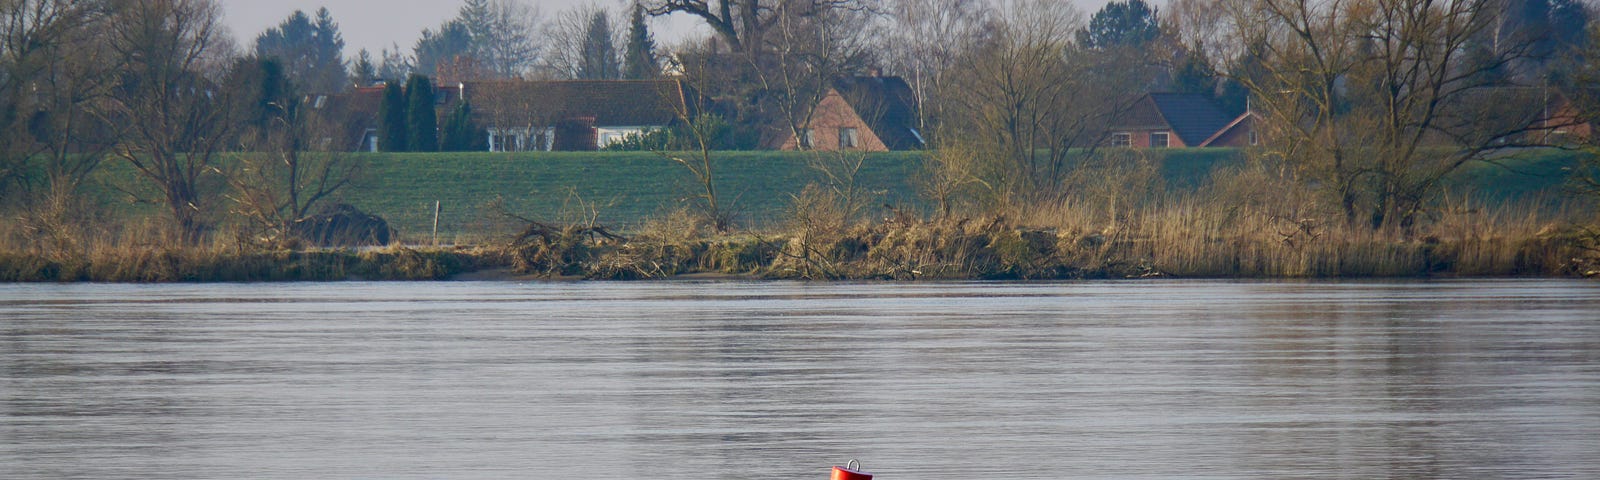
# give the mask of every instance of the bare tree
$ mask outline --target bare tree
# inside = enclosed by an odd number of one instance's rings
[[[233,201],[231,212],[247,221],[247,232],[255,236],[254,240],[275,247],[289,246],[295,237],[296,225],[311,217],[315,209],[332,195],[352,182],[358,170],[358,165],[342,154],[324,133],[339,129],[333,119],[323,117],[314,102],[308,106],[302,102],[280,70],[259,67],[269,61],[246,60],[232,75],[235,81],[254,91],[283,92],[265,102],[254,102],[246,108],[257,110],[241,134],[244,150],[222,170],[231,189],[226,196]]]
[[[220,21],[220,10],[214,0],[131,0],[120,4],[105,32],[120,62],[119,81],[100,114],[108,123],[125,127],[116,155],[127,162],[159,192],[156,201],[168,208],[175,238],[186,244],[196,244],[208,226],[203,216],[208,203],[203,181],[214,171],[215,161],[234,125],[219,81],[234,52]]]
[[[659,16],[674,13],[683,13],[699,18],[732,50],[747,54],[754,58],[762,55],[767,44],[767,34],[782,21],[784,16],[798,12],[813,14],[841,8],[850,9],[866,9],[877,3],[866,0],[645,0],[643,4],[650,15]]]
[[[1067,193],[1069,177],[1079,170],[1073,161],[1093,158],[1093,148],[1106,136],[1108,125],[1137,99],[1139,89],[1129,87],[1143,84],[1148,76],[1142,61],[1106,52],[1079,48],[1070,41],[1081,25],[1081,15],[1056,3],[1042,0],[1021,0],[1009,5],[1006,14],[995,24],[992,37],[964,51],[940,96],[949,115],[940,134],[946,142],[961,142],[974,152],[986,152],[988,160],[978,171],[994,202],[1018,201],[1033,202],[1056,200]]]
[[[860,12],[838,9],[816,13],[788,11],[789,5],[782,5],[778,14],[778,21],[770,34],[773,44],[769,68],[756,68],[764,89],[768,91],[792,136],[800,149],[810,149],[803,131],[809,127],[817,107],[832,89],[833,83],[840,78],[857,72],[866,66],[869,49],[865,33],[870,19]]]
[[[541,22],[542,14],[538,8],[518,0],[474,0],[464,6],[460,16],[465,21],[472,36],[473,57],[497,78],[518,78],[527,74],[538,62],[542,52],[539,44],[538,27]]]
[[[926,135],[935,131],[933,120],[942,117],[938,109],[944,103],[933,96],[942,88],[947,72],[953,69],[963,47],[978,44],[978,39],[986,34],[986,25],[993,14],[990,4],[982,0],[889,0],[880,25],[873,29],[880,36],[876,39],[881,60],[891,70],[905,77],[921,103],[917,128]]]
[[[1222,4],[1224,0],[1175,0],[1168,3],[1163,12],[1163,29],[1176,43],[1193,52],[1199,52],[1206,58],[1215,60],[1235,58],[1242,53],[1239,45],[1234,42],[1237,38],[1232,31],[1233,24],[1226,19],[1226,10]]]
[[[590,41],[592,34],[597,34],[595,21],[602,18],[606,22],[604,35],[610,36],[611,46],[622,45],[625,40],[626,29],[616,22],[617,17],[602,7],[591,4],[572,8],[559,13],[542,27],[547,49],[543,59],[545,76],[560,79],[573,79],[584,78],[586,70],[597,70],[585,66],[589,64],[615,64],[620,66],[621,58],[613,47],[610,58],[594,58],[599,52],[594,49]]]
[[[109,128],[90,114],[92,107],[109,93],[113,61],[95,29],[105,21],[104,5],[97,2],[72,2],[61,0],[0,1],[0,88],[0,198],[8,197],[7,186],[18,187],[9,195],[20,208],[17,225],[35,239],[61,249],[78,240],[72,230],[84,223],[76,218],[86,209],[78,190],[98,167],[110,145]],[[30,169],[37,173],[22,174]]]
[[[1468,45],[1493,22],[1495,1],[1485,0],[1442,2],[1423,0],[1340,0],[1329,2],[1302,0],[1242,0],[1232,4],[1229,10],[1251,63],[1232,69],[1250,73],[1239,78],[1251,91],[1255,110],[1266,118],[1264,128],[1277,154],[1295,164],[1301,180],[1328,190],[1349,223],[1379,228],[1412,226],[1451,173],[1500,149],[1527,145],[1536,130],[1550,127],[1541,123],[1541,90],[1511,83],[1488,73],[1526,56],[1528,48],[1506,48],[1486,57],[1468,58]]]
[[[733,218],[724,204],[717,188],[716,164],[712,154],[726,141],[722,137],[728,133],[728,125],[721,116],[711,113],[709,100],[701,94],[712,80],[707,76],[692,75],[683,80],[656,82],[660,98],[673,109],[678,124],[674,129],[689,149],[685,151],[653,150],[655,154],[685,168],[695,179],[698,192],[695,196],[700,206],[702,220],[716,232],[725,232],[733,227]],[[704,71],[705,65],[690,65],[686,68]]]

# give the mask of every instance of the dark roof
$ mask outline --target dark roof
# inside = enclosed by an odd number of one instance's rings
[[[1186,145],[1197,146],[1228,125],[1233,118],[1225,114],[1209,96],[1199,94],[1151,93],[1136,103],[1122,118],[1118,125],[1120,129],[1170,128]]]
[[[915,130],[918,118],[916,97],[909,85],[901,77],[889,76],[842,77],[833,86],[863,120],[890,150],[918,149],[924,146],[922,139]]]
[[[310,107],[321,118],[330,123],[327,128],[335,131],[338,136],[336,147],[346,150],[352,150],[360,147],[368,128],[374,128],[378,122],[378,112],[382,101],[383,87],[359,87],[345,93],[328,95],[308,95],[304,107]]]
[[[550,121],[592,117],[595,126],[656,126],[675,123],[681,114],[696,115],[693,91],[677,80],[591,80],[587,81],[503,81],[466,83],[466,96],[479,114],[499,109],[522,109]]]

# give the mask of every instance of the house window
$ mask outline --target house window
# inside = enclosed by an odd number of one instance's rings
[[[839,149],[852,149],[858,147],[858,130],[854,128],[840,128],[839,133]]]
[[[1150,134],[1150,148],[1168,148],[1170,144],[1169,132],[1156,132]]]
[[[1126,148],[1131,147],[1131,135],[1128,133],[1113,133],[1111,137],[1111,147],[1118,148]]]
[[[1252,130],[1248,132],[1248,141],[1249,145],[1254,146],[1258,145],[1258,139],[1257,135],[1255,131]]]
[[[491,148],[492,151],[506,152],[519,151],[518,135],[510,132],[499,131],[495,131],[490,138]]]
[[[525,149],[532,151],[552,151],[554,146],[555,134],[555,129],[552,128],[536,129],[529,139]]]
[[[809,128],[800,130],[799,145],[800,149],[805,150],[809,150],[815,145],[814,130]]]
[[[490,151],[503,152],[538,151],[547,150],[548,131],[535,129],[531,130],[517,129],[502,130],[496,129],[490,129],[489,144]]]

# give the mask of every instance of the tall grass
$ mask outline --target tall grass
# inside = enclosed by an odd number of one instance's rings
[[[0,282],[221,282],[371,280],[419,280],[444,279],[497,261],[496,252],[476,249],[419,249],[396,246],[372,249],[267,250],[243,243],[224,235],[213,235],[211,241],[202,245],[182,246],[166,240],[160,229],[146,223],[130,227],[104,229],[84,227],[72,241],[43,245],[21,240],[19,236],[11,235],[0,245]]]
[[[1392,277],[1442,275],[1471,276],[1556,275],[1575,273],[1573,259],[1584,255],[1572,240],[1573,226],[1585,220],[1580,212],[1550,210],[1552,202],[1532,197],[1511,201],[1446,198],[1432,205],[1430,217],[1409,228],[1377,230],[1349,224],[1317,194],[1265,177],[1259,171],[1237,170],[1220,173],[1217,181],[1196,191],[1151,189],[1151,194],[1126,203],[1103,197],[1074,197],[1052,205],[1011,207],[1021,225],[1057,232],[1064,244],[1090,245],[1094,248],[1063,249],[1065,263],[1093,266],[1111,261],[1138,265],[1149,274],[1194,277]]]

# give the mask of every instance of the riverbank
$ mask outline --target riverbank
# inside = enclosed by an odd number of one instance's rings
[[[735,205],[761,205],[760,216],[723,208],[712,222],[691,195],[668,194],[684,172],[648,154],[361,156],[369,177],[341,197],[390,216],[396,246],[359,249],[270,249],[262,245],[299,245],[301,240],[273,241],[222,213],[200,246],[174,247],[158,213],[91,202],[83,218],[0,233],[0,282],[227,282],[472,279],[585,279],[746,278],[842,280],[1181,278],[1307,278],[1588,276],[1599,270],[1600,242],[1592,198],[1563,191],[1576,158],[1565,152],[1541,151],[1501,162],[1519,167],[1475,166],[1453,179],[1449,190],[1404,226],[1390,224],[1379,232],[1348,217],[1325,192],[1297,187],[1263,166],[1240,164],[1232,151],[1170,151],[1157,158],[1131,159],[1078,178],[1058,200],[1021,202],[966,183],[942,184],[927,177],[919,156],[885,154],[866,157],[841,174],[821,159],[794,154],[731,153],[719,158],[719,192]],[[424,217],[399,213],[434,206],[432,198],[444,198],[439,235],[423,234]],[[448,205],[485,203],[476,213],[454,214]],[[606,189],[630,200],[596,201]],[[417,247],[435,242],[462,247]]]
[[[941,221],[888,221],[832,231],[673,237],[653,233],[606,237],[574,227],[509,244],[462,247],[405,247],[257,252],[223,248],[126,247],[91,251],[71,256],[14,251],[0,252],[0,282],[252,282],[386,280],[516,280],[561,279],[636,280],[687,278],[847,280],[1036,280],[1150,278],[1324,278],[1593,276],[1600,272],[1600,258],[1580,229],[1554,226],[1510,236],[1473,234],[1400,238],[1383,235],[1301,231],[1284,236],[1278,229],[1260,236],[1223,235],[1199,225],[1090,230],[1020,227],[995,218]]]

